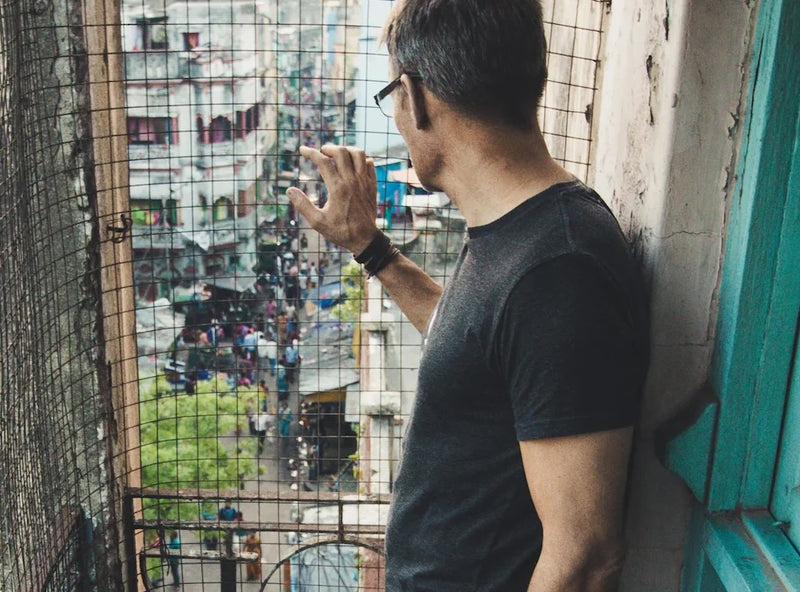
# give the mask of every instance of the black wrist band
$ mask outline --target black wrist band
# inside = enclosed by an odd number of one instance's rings
[[[367,272],[369,279],[378,273],[400,253],[399,249],[390,243],[390,250],[381,258],[377,260],[372,260],[364,264],[364,268]]]
[[[385,233],[378,231],[373,239],[367,247],[359,254],[355,258],[356,262],[362,264],[367,272],[369,277],[373,277],[391,261],[399,252]]]
[[[384,233],[380,231],[377,231],[374,237],[367,247],[359,254],[354,257],[356,261],[361,264],[367,263],[370,259],[374,259],[387,252],[390,248],[391,242],[388,236]]]

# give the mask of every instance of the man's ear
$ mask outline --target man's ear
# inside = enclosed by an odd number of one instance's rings
[[[403,73],[401,79],[401,83],[404,89],[408,101],[409,101],[412,114],[417,129],[423,129],[428,126],[430,121],[429,116],[429,109],[428,98],[421,82]]]

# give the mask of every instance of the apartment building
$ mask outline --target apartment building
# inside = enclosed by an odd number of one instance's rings
[[[131,208],[135,259],[134,276],[139,298],[149,301],[169,295],[171,286],[210,276],[223,276],[226,288],[241,290],[252,284],[252,268],[255,263],[255,231],[259,221],[258,207],[269,196],[277,123],[273,16],[267,3],[235,0],[222,2],[185,0],[166,4],[160,12],[138,2],[129,2],[122,12]]]

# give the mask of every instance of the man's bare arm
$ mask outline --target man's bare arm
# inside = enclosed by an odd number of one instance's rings
[[[526,441],[520,443],[524,467],[533,501],[542,523],[543,531],[543,548],[529,587],[529,592],[613,592],[617,590],[624,554],[623,534],[624,500],[632,434],[632,427],[614,430],[550,439]]]
[[[316,165],[328,190],[328,200],[322,208],[315,206],[299,188],[290,188],[287,193],[297,211],[306,219],[313,228],[329,240],[357,255],[364,251],[378,232],[376,221],[377,205],[376,201],[377,185],[374,164],[360,149],[329,145],[325,145],[319,150],[301,146],[300,153]],[[402,255],[398,255],[376,275],[395,302],[419,331],[424,331],[442,292],[442,287],[416,265]]]
[[[402,255],[398,255],[394,260],[376,275],[393,300],[420,333],[424,332],[442,293],[442,286],[436,282],[427,274],[411,261]]]

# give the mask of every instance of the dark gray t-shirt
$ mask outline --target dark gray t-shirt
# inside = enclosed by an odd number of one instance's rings
[[[406,438],[387,534],[386,592],[525,592],[541,549],[541,526],[531,500],[517,442],[618,428],[634,424],[648,357],[645,305],[637,270],[628,245],[608,208],[593,191],[578,181],[555,185],[488,225],[472,229],[425,336],[415,406]]]

